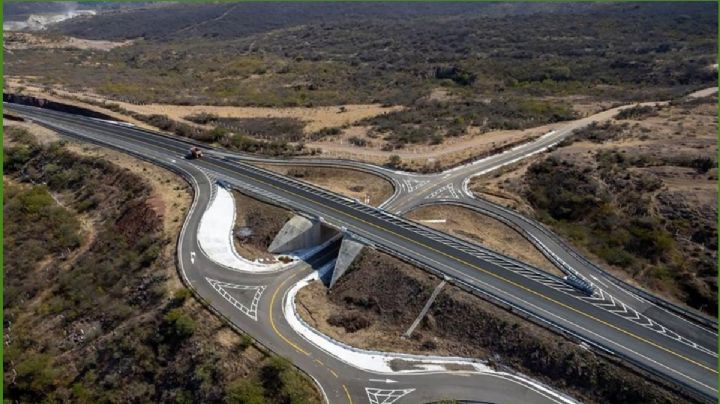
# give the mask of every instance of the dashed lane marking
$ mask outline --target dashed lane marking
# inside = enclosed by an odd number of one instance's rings
[[[346,385],[343,384],[342,386],[344,390],[349,403],[349,404],[353,404],[353,401]]]
[[[307,356],[310,356],[310,353],[304,350],[284,336],[278,329],[275,324],[273,316],[273,308],[275,305],[275,301],[278,293],[284,284],[289,280],[297,276],[297,274],[285,279],[281,283],[275,290],[271,298],[270,306],[269,311],[269,316],[271,327],[276,334],[285,342],[297,351]]]
[[[386,232],[392,234],[413,244],[421,246],[429,250],[482,272],[488,275],[555,304],[606,326],[631,337],[686,361],[711,372],[717,374],[717,370],[704,365],[703,364],[671,350],[640,336],[616,326],[548,296],[540,293],[502,276],[489,271],[464,260],[456,257],[415,240],[397,233],[391,230],[367,221],[351,214],[330,206],[324,205],[326,209],[328,209],[357,221]],[[296,197],[314,204],[324,204],[313,200],[289,189],[284,190],[277,186],[260,179],[253,178],[241,172],[234,172],[234,174],[247,178],[253,181],[262,183],[277,190],[287,192],[292,192]],[[225,170],[228,169],[206,160],[206,164]]]
[[[353,219],[384,231],[406,240],[414,244],[422,246],[430,250],[445,256],[453,260],[477,269],[491,276],[504,281],[528,292],[559,305],[579,314],[634,338],[696,365],[717,374],[717,370],[713,369],[644,338],[593,316],[573,307],[558,301],[550,297],[534,291],[502,276],[491,272],[429,246],[417,241],[396,233],[393,231],[366,221],[349,213],[343,212],[338,209],[325,205],[326,208]],[[238,172],[233,172],[233,174],[248,178],[254,181],[262,183],[269,187],[283,191],[280,187],[272,184],[263,179],[252,178],[245,174]],[[291,192],[297,197],[313,203],[322,204],[322,202],[314,201],[291,190],[286,189],[285,192]],[[310,355],[288,340],[277,331],[276,327],[273,327],[277,334],[301,352]],[[228,169],[206,160],[206,164],[225,170]],[[149,143],[156,147],[156,143],[148,142],[146,138],[145,141],[139,140],[142,143]],[[277,293],[277,289],[273,296],[274,298]],[[271,321],[272,319],[272,310],[271,312]]]

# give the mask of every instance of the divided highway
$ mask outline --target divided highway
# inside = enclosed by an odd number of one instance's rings
[[[416,224],[380,209],[372,208],[295,180],[269,172],[228,157],[211,153],[202,160],[188,161],[183,158],[189,146],[185,141],[111,123],[30,107],[5,104],[5,108],[69,136],[113,147],[180,172],[194,184],[196,199],[180,240],[179,261],[189,284],[204,297],[222,314],[278,353],[287,357],[318,380],[332,402],[344,402],[352,396],[368,400],[369,375],[319,351],[288,328],[278,311],[282,294],[301,274],[240,276],[218,268],[196,251],[195,231],[200,213],[208,203],[212,178],[277,204],[318,217],[337,228],[344,228],[380,249],[417,263],[480,295],[484,295],[514,308],[535,321],[547,324],[636,365],[664,379],[678,384],[713,402],[717,398],[717,341],[700,341],[676,330],[648,326],[568,287],[560,280],[506,257]],[[462,398],[493,397],[485,401],[547,401],[547,397],[525,387],[503,386],[496,380],[479,384],[477,379],[491,376],[475,375],[466,378],[446,374],[401,376],[408,390],[413,389],[415,396],[397,397],[410,402],[442,398]],[[263,285],[257,310],[267,310],[267,316],[257,315],[258,320],[253,321],[217,293],[218,282],[237,284],[239,279],[246,286]],[[513,395],[524,394],[525,400]]]

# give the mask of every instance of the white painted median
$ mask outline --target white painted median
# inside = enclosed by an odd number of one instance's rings
[[[275,271],[285,269],[295,264],[298,260],[310,255],[321,246],[306,250],[296,251],[290,254],[278,254],[272,262],[261,260],[250,260],[238,254],[235,248],[233,240],[233,232],[235,220],[235,202],[231,192],[219,185],[216,189],[216,195],[204,213],[197,234],[200,247],[206,256],[214,262],[229,269],[238,271],[259,272]],[[279,257],[287,257],[286,262],[278,261]]]

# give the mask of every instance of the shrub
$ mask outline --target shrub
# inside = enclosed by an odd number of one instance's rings
[[[263,404],[267,403],[263,386],[258,382],[252,379],[239,379],[230,383],[225,390],[225,396],[223,400],[226,404]]]
[[[182,308],[173,308],[164,315],[163,322],[162,332],[167,342],[174,344],[177,344],[192,336],[195,331],[196,325],[194,321],[190,318]]]
[[[615,119],[620,120],[627,120],[631,119],[636,120],[644,118],[658,115],[657,108],[652,106],[643,106],[638,105],[621,110],[615,115]]]
[[[184,119],[195,123],[205,125],[216,121],[220,118],[216,114],[201,112],[203,113],[192,114],[194,115],[185,116]]]
[[[362,138],[355,136],[352,137],[348,139],[350,143],[356,146],[363,147],[367,146],[369,144],[368,143],[367,139]]]
[[[386,164],[386,166],[393,168],[398,168],[402,165],[402,160],[400,156],[398,155],[391,155],[388,160]]]

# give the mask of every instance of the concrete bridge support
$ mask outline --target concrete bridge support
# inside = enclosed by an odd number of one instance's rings
[[[278,254],[314,247],[321,244],[323,236],[322,225],[319,221],[311,220],[299,215],[296,215],[288,221],[278,233],[268,248],[269,253]]]
[[[329,285],[329,288],[332,288],[339,278],[345,273],[352,263],[362,251],[364,245],[361,243],[345,235],[342,241],[341,245]]]

